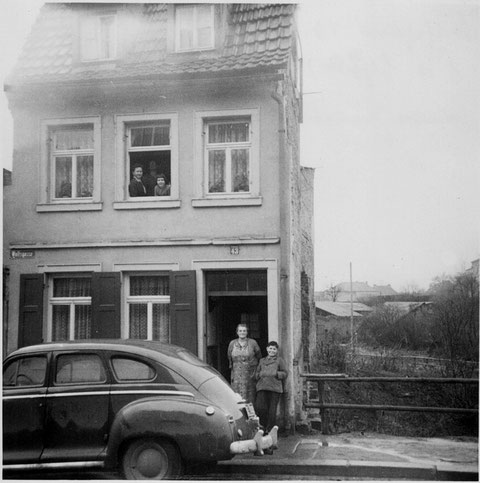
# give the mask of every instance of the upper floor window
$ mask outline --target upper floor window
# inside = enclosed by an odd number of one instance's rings
[[[214,47],[214,5],[202,4],[196,5],[182,5],[176,6],[175,15],[175,43],[177,51],[185,51],[211,49]]]
[[[114,203],[114,209],[176,208],[180,206],[179,193],[177,131],[177,113],[169,114],[146,114],[120,115],[116,116],[116,148],[118,159],[116,163],[116,199]]]
[[[231,119],[206,122],[206,139],[205,146],[206,152],[205,156],[208,193],[248,193],[250,189],[250,164],[251,152],[250,119]]]
[[[92,198],[94,181],[94,130],[92,124],[83,125],[57,126],[51,129],[50,137],[51,155],[51,183],[54,200],[67,199]]]
[[[259,110],[247,108],[212,111],[198,111],[195,116],[195,152],[196,162],[194,168],[194,197],[191,202],[193,207],[239,206],[262,205],[262,198],[260,194],[260,148],[259,141],[260,121]]]
[[[101,184],[101,127],[100,116],[65,119],[58,119],[42,120],[41,125],[41,146],[40,171],[41,175],[38,180],[39,188],[39,202],[36,208],[38,212],[71,211],[93,211],[102,209],[100,188]]]
[[[172,172],[171,166],[170,121],[142,124],[134,124],[127,126],[127,134],[128,168],[131,175],[128,190],[130,197],[147,196],[170,196]]]
[[[80,53],[82,61],[89,61],[110,60],[116,58],[116,15],[104,15],[102,16],[91,16],[82,19],[80,31]]]

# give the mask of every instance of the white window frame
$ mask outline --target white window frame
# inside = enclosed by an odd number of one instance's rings
[[[175,8],[175,48],[176,52],[185,52],[209,50],[215,49],[215,28],[214,5],[209,5],[210,9],[210,21],[211,29],[210,42],[208,46],[204,46],[202,47],[198,46],[197,27],[196,29],[197,21],[197,9],[201,6],[205,7],[205,3],[201,5],[188,4],[184,5],[176,5]],[[192,34],[193,36],[192,47],[185,48],[180,46],[180,24],[177,13],[182,9],[184,10],[189,9],[193,9],[193,30]]]
[[[85,117],[58,119],[47,119],[41,121],[41,156],[38,176],[39,196],[39,202],[37,205],[37,212],[61,211],[89,211],[102,209],[101,198],[101,119],[97,115],[96,117]],[[85,198],[55,198],[55,191],[54,156],[51,137],[53,131],[63,128],[69,128],[77,125],[93,125],[93,131],[94,140],[93,157],[93,192],[91,197]],[[77,150],[74,155],[80,154],[84,150]]]
[[[117,58],[118,46],[117,47],[118,39],[118,22],[116,14],[104,14],[100,15],[93,15],[82,18],[80,25],[80,58],[82,62],[97,62],[114,60]],[[106,18],[113,18],[113,34],[110,47],[111,55],[107,57],[102,57],[102,19]],[[87,41],[84,36],[86,35],[85,29],[92,29],[94,37],[89,41],[94,43],[92,50],[93,55],[88,55],[88,49],[86,52],[84,46]]]
[[[235,118],[226,120],[221,119],[205,120],[204,125],[204,163],[206,195],[212,197],[250,194],[251,184],[252,184],[250,171],[251,159],[251,143],[252,131],[250,118],[240,119],[242,118]],[[225,124],[235,124],[248,123],[248,140],[240,142],[212,143],[209,142],[209,135],[210,127],[214,125]],[[248,169],[249,173],[248,186],[248,190],[236,192],[232,191],[232,151],[236,149],[243,149],[248,151]],[[225,151],[225,191],[221,192],[209,192],[209,151]]]
[[[260,115],[258,107],[253,109],[238,109],[215,111],[200,111],[195,114],[195,195],[192,201],[192,207],[259,205],[263,204],[260,194],[260,159],[259,132],[260,126],[259,119]],[[250,190],[246,192],[232,192],[208,193],[208,164],[207,141],[207,123],[243,121],[247,118],[250,124],[250,138],[248,143],[239,143],[238,146],[246,145],[250,148],[249,159],[249,176]],[[230,178],[229,169],[226,170],[227,182]],[[223,148],[227,144],[218,144]]]
[[[123,273],[124,299],[124,313],[125,315],[121,330],[123,339],[129,339],[130,329],[130,320],[129,316],[130,312],[130,304],[147,304],[147,340],[153,340],[153,304],[170,304],[171,297],[163,295],[146,295],[134,296],[130,295],[130,277],[135,276],[152,276],[169,277],[169,272],[147,272],[143,271],[141,272],[131,272]],[[171,318],[170,316],[169,325],[169,333],[171,337]]]
[[[114,209],[142,209],[175,208],[180,207],[179,192],[178,159],[178,113],[154,114],[142,114],[120,115],[115,116],[116,148],[116,185]],[[170,196],[160,197],[142,197],[130,198],[128,192],[128,186],[131,179],[131,173],[129,157],[129,128],[138,125],[145,125],[169,121],[170,127],[170,145],[136,148],[132,148],[132,152],[138,151],[143,152],[150,150],[155,151],[170,150]]]
[[[78,157],[85,156],[92,156],[94,161],[94,147],[90,148],[57,150],[53,146],[51,149],[51,178],[50,183],[52,195],[52,202],[59,202],[85,200],[91,200],[93,196],[93,190],[92,192],[92,196],[86,197],[80,197],[74,196],[77,184],[77,171]],[[71,158],[71,196],[64,198],[56,196],[55,190],[57,174],[56,171],[56,157],[67,157]],[[56,138],[61,129],[54,129],[51,135],[51,145],[56,146]],[[92,125],[92,134],[94,134],[93,129]]]
[[[47,341],[50,342],[53,340],[53,306],[66,305],[70,307],[68,336],[68,340],[74,340],[75,330],[75,307],[78,305],[92,305],[92,297],[54,297],[53,294],[54,279],[67,278],[92,278],[90,274],[80,273],[69,273],[50,274],[48,281],[48,304],[47,327]]]

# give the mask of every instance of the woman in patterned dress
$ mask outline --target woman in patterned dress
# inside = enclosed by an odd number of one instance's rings
[[[256,368],[261,357],[261,351],[256,341],[247,337],[248,331],[246,324],[239,324],[236,330],[238,337],[230,342],[227,353],[229,362],[229,366],[231,370],[231,386],[234,391],[238,393],[247,401],[253,403],[255,400],[255,390],[256,382],[254,378]]]

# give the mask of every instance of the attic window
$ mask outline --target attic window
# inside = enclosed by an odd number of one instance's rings
[[[81,22],[80,37],[80,52],[82,61],[91,61],[110,60],[116,57],[116,15],[104,15],[102,16],[94,16],[83,18]]]
[[[175,39],[176,51],[180,52],[185,51],[213,49],[214,45],[214,12],[213,5],[203,4],[198,5],[184,5],[176,6],[175,15]]]

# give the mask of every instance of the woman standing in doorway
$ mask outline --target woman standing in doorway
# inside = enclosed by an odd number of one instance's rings
[[[229,362],[229,366],[231,370],[231,385],[233,390],[238,393],[247,401],[253,403],[255,400],[255,388],[256,382],[254,377],[256,368],[261,357],[261,352],[257,342],[253,339],[248,338],[248,327],[244,324],[238,324],[236,331],[238,338],[230,341],[227,352]]]

